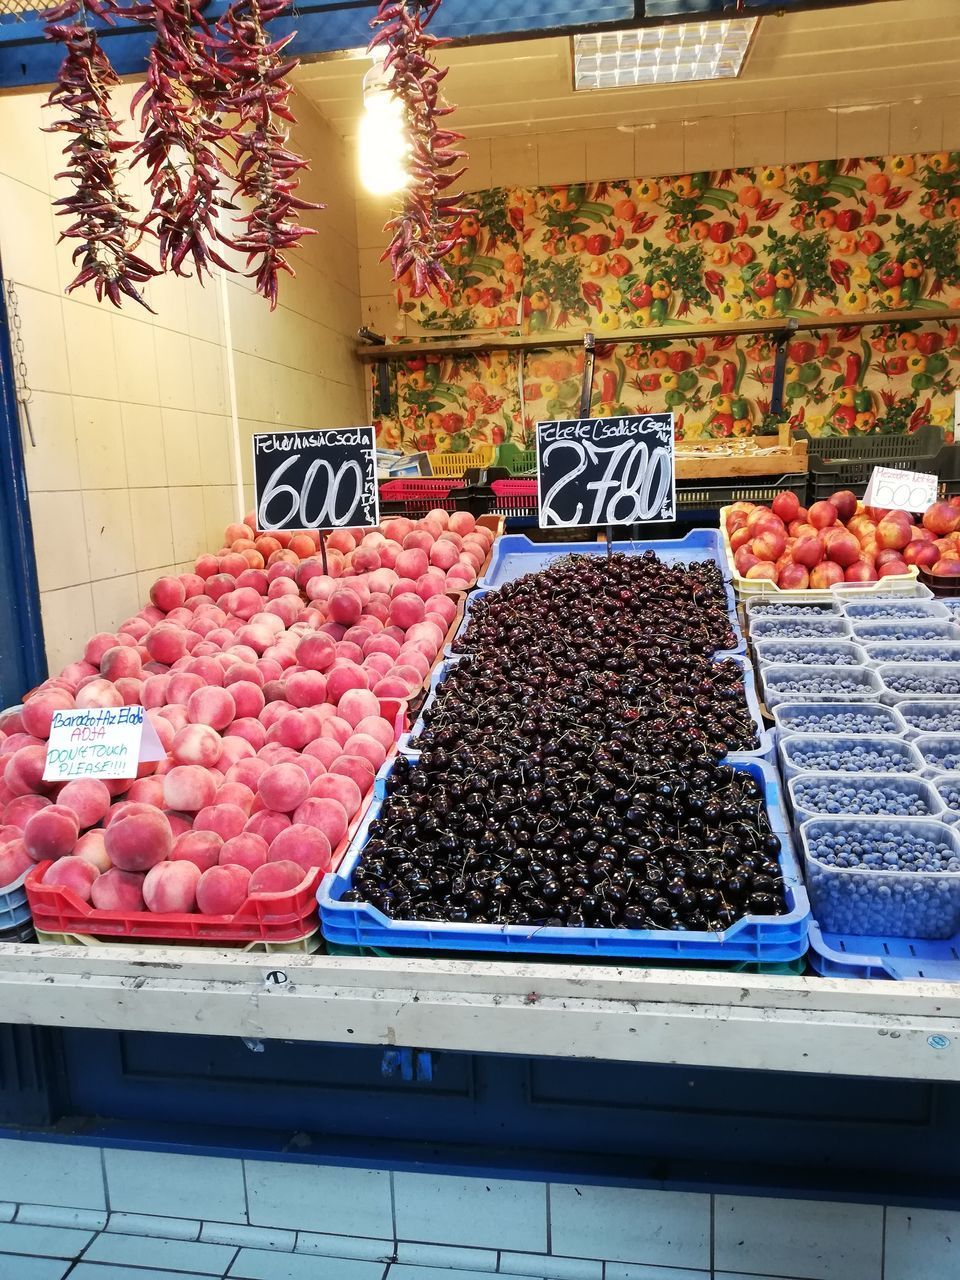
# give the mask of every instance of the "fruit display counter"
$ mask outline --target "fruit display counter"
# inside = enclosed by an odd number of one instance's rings
[[[894,931],[894,913],[865,900],[855,879],[859,862],[895,886],[908,861],[934,890],[922,901],[891,891],[921,935],[949,933],[954,902],[937,877],[955,879],[960,845],[947,813],[955,752],[896,710],[934,699],[922,680],[895,696],[868,644],[910,645],[913,626],[951,625],[951,611],[924,592],[804,601],[754,599],[739,613],[727,576],[722,537],[703,529],[672,543],[538,545],[432,512],[421,521],[387,521],[378,533],[330,539],[324,573],[315,538],[276,546],[248,525],[229,528],[224,546],[189,575],[156,583],[151,603],[4,719],[2,853],[12,881],[23,873],[41,941],[0,946],[0,998],[8,1023],[127,1032],[179,1029],[254,1042],[280,1040],[834,1074],[960,1080],[960,988],[923,970],[836,979],[805,968],[812,918],[799,855],[828,923],[859,910],[863,929]],[[43,784],[40,765],[55,703],[84,708],[142,701],[169,754],[117,783]],[[860,824],[882,816],[880,845],[860,856],[830,820],[839,805]],[[866,672],[891,698],[823,702],[830,678]],[[889,860],[889,822],[910,823],[896,867]],[[949,676],[951,632],[915,640],[936,649]],[[770,542],[774,514],[744,514]],[[777,698],[770,677],[792,674]],[[756,700],[754,660],[768,707]]]

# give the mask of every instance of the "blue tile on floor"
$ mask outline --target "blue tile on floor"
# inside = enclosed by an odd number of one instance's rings
[[[604,1280],[710,1280],[710,1274],[707,1270],[666,1267],[642,1264],[621,1264],[607,1262]],[[757,1277],[753,1280],[765,1280],[765,1277]],[[719,1273],[714,1280],[720,1280]]]
[[[719,1271],[714,1273],[713,1280],[804,1280],[804,1278],[799,1278],[785,1277],[781,1275],[774,1276],[770,1275],[759,1275],[755,1273],[730,1272],[726,1271],[721,1272]],[[659,1277],[655,1277],[654,1280],[659,1280]],[[923,1280],[929,1280],[925,1276]]]
[[[393,1240],[393,1227],[389,1172],[301,1163],[246,1160],[245,1168],[250,1220],[251,1224],[307,1230],[312,1233],[326,1233]]]
[[[717,1270],[803,1277],[807,1280],[875,1280],[881,1275],[883,1211],[881,1206],[757,1197],[715,1197],[715,1242],[714,1265]]]
[[[78,1257],[93,1238],[94,1232],[88,1231],[13,1223],[0,1225],[0,1254],[22,1254],[31,1256],[72,1259]]]
[[[62,1259],[34,1258],[20,1256],[0,1255],[0,1280],[62,1280],[73,1263]]]
[[[548,1280],[603,1280],[603,1262],[581,1258],[569,1258],[528,1254],[502,1253],[500,1257],[500,1267],[504,1272],[533,1277],[544,1277]]]
[[[0,1139],[0,1201],[67,1206],[76,1208],[103,1209],[107,1207],[104,1192],[100,1149],[63,1142],[44,1142],[26,1139]]]
[[[545,1254],[547,1248],[545,1184],[537,1182],[501,1181],[481,1177],[467,1178],[428,1174],[398,1173],[394,1176],[397,1232],[398,1239]]]
[[[380,1240],[357,1237],[340,1236],[333,1234],[317,1234],[301,1231],[297,1233],[296,1253],[300,1253],[340,1259],[353,1259],[379,1262],[383,1265],[392,1258],[394,1246],[392,1240]]]
[[[454,1246],[404,1242],[400,1241],[397,1247],[397,1262],[410,1265],[425,1266],[447,1270],[458,1269],[474,1272],[492,1273],[497,1271],[498,1255],[496,1251],[475,1249]],[[509,1270],[504,1261],[502,1264],[505,1270]]]
[[[606,1187],[553,1184],[551,1190],[552,1252],[567,1256],[605,1259],[609,1261],[651,1264],[682,1269],[710,1269],[710,1197],[706,1194]]]
[[[192,1272],[219,1277],[223,1275],[236,1253],[236,1248],[212,1244],[110,1233],[97,1238],[83,1256],[85,1261],[158,1268],[181,1272]]]
[[[266,1251],[243,1249],[230,1269],[227,1276],[237,1280],[382,1280],[386,1269],[384,1263],[300,1255],[282,1254]],[[430,1280],[437,1280],[435,1271]]]
[[[106,1264],[80,1262],[69,1274],[69,1280],[209,1280],[209,1274],[185,1273],[136,1268]]]
[[[200,1234],[202,1223],[196,1220],[182,1219],[137,1214],[111,1213],[108,1220],[107,1231],[111,1233],[185,1240],[197,1240]]]
[[[242,1164],[239,1159],[185,1155],[144,1150],[106,1149],[105,1158],[111,1210],[183,1218],[246,1222],[246,1208]]]
[[[425,1267],[403,1264],[393,1264],[389,1269],[386,1280],[484,1280],[489,1273],[472,1271],[443,1269],[439,1270],[433,1266]],[[498,1272],[496,1280],[547,1280],[538,1273],[537,1277],[511,1275],[505,1272]]]
[[[947,1278],[960,1276],[960,1212],[891,1207],[887,1207],[886,1226],[885,1280],[926,1280],[932,1276]]]
[[[106,1210],[89,1210],[57,1206],[21,1204],[17,1210],[16,1217],[17,1223],[25,1223],[39,1226],[73,1228],[95,1232],[105,1228],[108,1216]]]

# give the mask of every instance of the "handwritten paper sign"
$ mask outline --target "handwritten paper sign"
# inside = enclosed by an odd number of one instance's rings
[[[864,498],[864,505],[882,508],[904,510],[916,513],[923,513],[938,499],[938,476],[930,473],[919,473],[884,467],[874,467]]]
[[[536,429],[539,524],[541,528],[616,525],[671,522],[676,518],[674,419],[672,413],[606,418],[538,422]]]
[[[379,499],[375,429],[371,425],[316,431],[278,431],[253,435],[254,484],[258,527],[265,531],[315,530],[342,527],[371,527],[379,524]]]
[[[161,760],[166,753],[142,706],[125,706],[118,708],[84,708],[54,712],[43,775],[44,780],[55,782],[83,778],[118,779],[135,778],[140,761]]]

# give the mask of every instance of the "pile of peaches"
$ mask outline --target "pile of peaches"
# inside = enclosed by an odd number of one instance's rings
[[[219,553],[198,557],[194,572],[160,578],[151,588],[150,603],[111,632],[92,636],[81,657],[26,696],[23,706],[0,715],[0,889],[15,883],[35,864],[46,864],[41,883],[64,887],[98,911],[131,913],[143,911],[231,916],[254,894],[287,893],[335,864],[370,795],[374,778],[403,728],[403,700],[417,692],[437,661],[459,605],[451,593],[465,590],[489,556],[494,534],[465,513],[436,511],[417,521],[395,518],[374,531],[337,530],[326,539],[326,572],[315,535],[258,535],[252,515],[228,528]],[[137,777],[117,781],[86,778],[58,784],[43,781],[47,742],[55,710],[143,705],[167,755],[158,762],[141,764]]]
[[[725,509],[724,524],[737,574],[749,580],[764,580],[786,590],[823,589],[842,583],[871,583],[887,577],[905,575],[913,565],[935,576],[949,578],[960,575],[960,497],[934,503],[919,517],[903,511],[865,507],[851,491],[840,491],[805,508],[791,491],[778,494],[769,507],[742,502]]]

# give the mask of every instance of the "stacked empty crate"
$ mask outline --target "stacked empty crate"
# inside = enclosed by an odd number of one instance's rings
[[[811,961],[816,969],[831,976],[946,977],[960,980],[960,698],[960,618],[918,583],[910,593],[840,587],[830,600],[750,599],[745,608],[764,701],[775,722],[778,754],[802,854],[815,923],[811,930]]]

